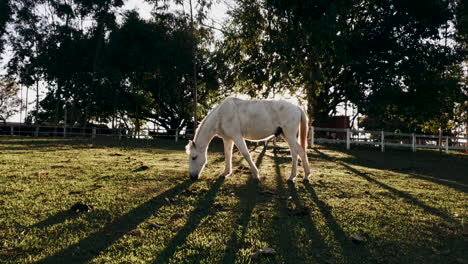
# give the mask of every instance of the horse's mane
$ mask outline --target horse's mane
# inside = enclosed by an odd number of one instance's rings
[[[219,104],[211,110],[209,112],[205,117],[200,123],[197,128],[194,135],[194,140],[192,141],[196,141],[197,138],[200,130],[204,125],[206,122],[219,107],[222,104]]]

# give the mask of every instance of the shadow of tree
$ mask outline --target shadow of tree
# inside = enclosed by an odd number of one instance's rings
[[[345,150],[334,146],[328,146],[326,147],[335,151],[347,154],[347,157],[330,158],[329,160],[338,160],[348,164],[352,164],[360,166],[384,170],[388,170],[397,173],[404,173],[411,177],[431,182],[449,187],[462,192],[468,192],[468,179],[465,172],[468,171],[468,155],[453,155],[439,154],[432,151],[418,151],[415,153],[405,150],[393,149],[388,150],[384,153],[376,151],[372,151],[366,148],[362,149]]]
[[[309,182],[305,180],[304,185],[309,194],[312,201],[318,208],[325,219],[330,230],[332,231],[336,241],[339,243],[342,253],[344,259],[344,263],[362,263],[371,256],[370,252],[364,247],[360,247],[358,248],[354,245],[350,243],[349,237],[340,226],[327,205],[319,199],[315,191]]]
[[[439,217],[449,222],[458,224],[458,222],[447,213],[437,208],[432,207],[422,202],[412,195],[394,188],[371,177],[366,173],[364,173],[350,166],[345,163],[338,160],[334,159],[322,152],[316,149],[315,151],[323,158],[327,160],[335,162],[337,164],[342,166],[349,171],[363,178],[369,182],[377,185],[380,187],[385,189],[389,191],[393,194],[402,198],[403,198],[406,203],[418,206],[424,210],[428,213]]]
[[[29,227],[34,228],[43,228],[55,225],[61,223],[65,222],[65,220],[72,219],[73,219],[79,216],[79,214],[75,212],[73,212],[69,210],[63,210],[65,211],[60,211],[44,220],[37,223]]]
[[[113,222],[109,224],[99,231],[91,234],[77,243],[61,250],[56,253],[41,260],[37,263],[82,263],[90,261],[127,233],[135,228],[142,222],[165,204],[167,204],[166,199],[168,198],[175,197],[177,194],[186,189],[194,182],[190,180],[187,180],[167,190],[130,211]],[[45,223],[52,223],[56,220],[52,219],[50,220],[46,220]],[[57,217],[59,221],[62,216]]]

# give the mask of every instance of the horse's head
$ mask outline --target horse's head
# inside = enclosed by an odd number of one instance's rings
[[[189,157],[189,176],[193,179],[197,180],[199,176],[204,168],[206,164],[207,159],[207,155],[206,150],[199,148],[193,141],[189,141],[189,142],[186,147],[186,151]]]

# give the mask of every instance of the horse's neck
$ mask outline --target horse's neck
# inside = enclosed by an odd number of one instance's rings
[[[216,119],[214,114],[207,116],[206,120],[203,121],[200,126],[198,130],[194,139],[197,145],[204,149],[206,149],[212,138],[215,136],[216,132],[215,127],[216,129]]]

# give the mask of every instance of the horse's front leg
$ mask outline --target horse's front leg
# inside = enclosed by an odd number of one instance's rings
[[[234,143],[235,143],[239,150],[242,154],[249,164],[251,169],[252,177],[256,180],[260,179],[259,178],[259,173],[257,168],[251,157],[244,139],[242,138],[237,138],[239,139],[234,139]]]
[[[233,145],[234,143],[232,139],[228,138],[223,138],[224,145],[225,163],[225,169],[223,173],[222,172],[221,177],[228,177],[232,172],[232,155]]]

